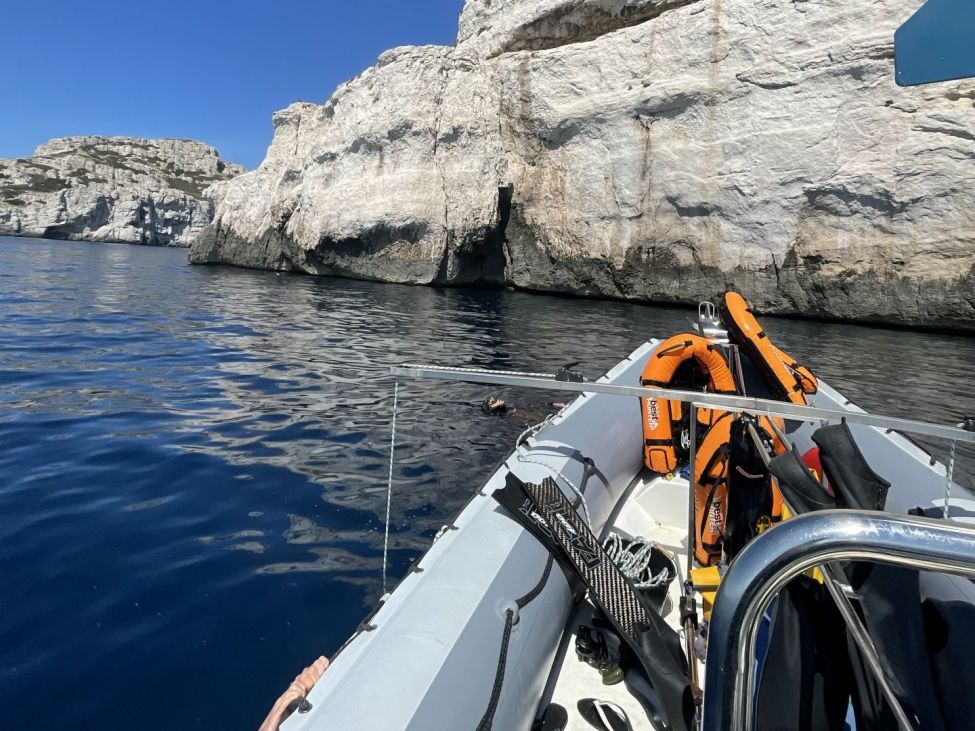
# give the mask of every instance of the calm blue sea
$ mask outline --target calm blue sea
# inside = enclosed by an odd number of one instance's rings
[[[378,600],[392,386],[388,366],[407,361],[546,371],[578,359],[587,375],[597,376],[648,337],[686,328],[690,311],[492,291],[416,288],[187,265],[185,251],[0,237],[0,729],[255,729],[275,697],[306,663],[337,648]],[[512,446],[521,424],[482,414],[479,403],[493,392],[487,387],[413,382],[402,384],[393,510],[392,575],[400,577]],[[945,422],[975,408],[971,385],[975,338],[776,320],[765,323],[778,341],[864,408]],[[523,407],[546,397],[522,392],[502,394]],[[971,474],[975,459],[966,451],[958,469]]]

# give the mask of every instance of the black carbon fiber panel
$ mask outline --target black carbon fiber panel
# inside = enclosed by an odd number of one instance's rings
[[[597,538],[589,529],[553,479],[545,478],[540,485],[522,483],[515,478],[508,481],[505,488],[494,493],[496,500],[510,510],[518,520],[578,574],[593,600],[614,624],[618,632],[632,645],[639,646],[639,628],[652,624],[651,620],[637,592],[604,551]]]

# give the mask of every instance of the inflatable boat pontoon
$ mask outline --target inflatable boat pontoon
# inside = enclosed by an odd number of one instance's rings
[[[282,726],[285,731],[588,728],[674,729],[791,728],[883,728],[955,728],[975,717],[975,701],[951,663],[969,662],[975,615],[975,566],[975,501],[939,463],[901,431],[970,444],[975,441],[971,430],[867,414],[773,346],[735,294],[721,304],[723,320],[704,307],[697,332],[642,345],[594,383],[567,372],[552,376],[408,365],[392,369],[397,378],[432,378],[557,390],[578,394],[573,402],[528,434],[337,655],[319,683]],[[717,519],[711,552],[699,552],[703,524]],[[722,416],[731,424],[715,448],[705,446]],[[762,463],[735,462],[735,449],[761,455]],[[772,491],[782,504],[780,515],[761,503]],[[729,545],[735,531],[744,536],[743,548]],[[672,471],[650,469],[673,457]],[[719,484],[725,504],[714,506]]]

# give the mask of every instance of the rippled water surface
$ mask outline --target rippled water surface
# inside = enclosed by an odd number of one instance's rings
[[[387,368],[403,360],[546,371],[576,359],[589,376],[598,375],[647,338],[686,328],[689,311],[491,291],[438,290],[187,266],[183,250],[0,238],[0,714],[0,729],[243,729],[256,727],[272,701],[304,664],[340,645],[378,598],[392,387]],[[512,446],[521,424],[483,415],[478,405],[491,390],[470,385],[409,382],[402,385],[393,510],[392,576],[400,577]],[[777,320],[765,323],[779,342],[866,409],[946,422],[975,408],[970,386],[975,340],[965,337]],[[506,393],[522,406],[544,400],[544,395]],[[965,452],[958,469],[972,473],[972,453]]]

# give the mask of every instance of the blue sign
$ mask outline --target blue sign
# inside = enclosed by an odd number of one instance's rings
[[[929,0],[895,33],[895,78],[898,85],[909,86],[971,77],[975,76],[975,0]]]

